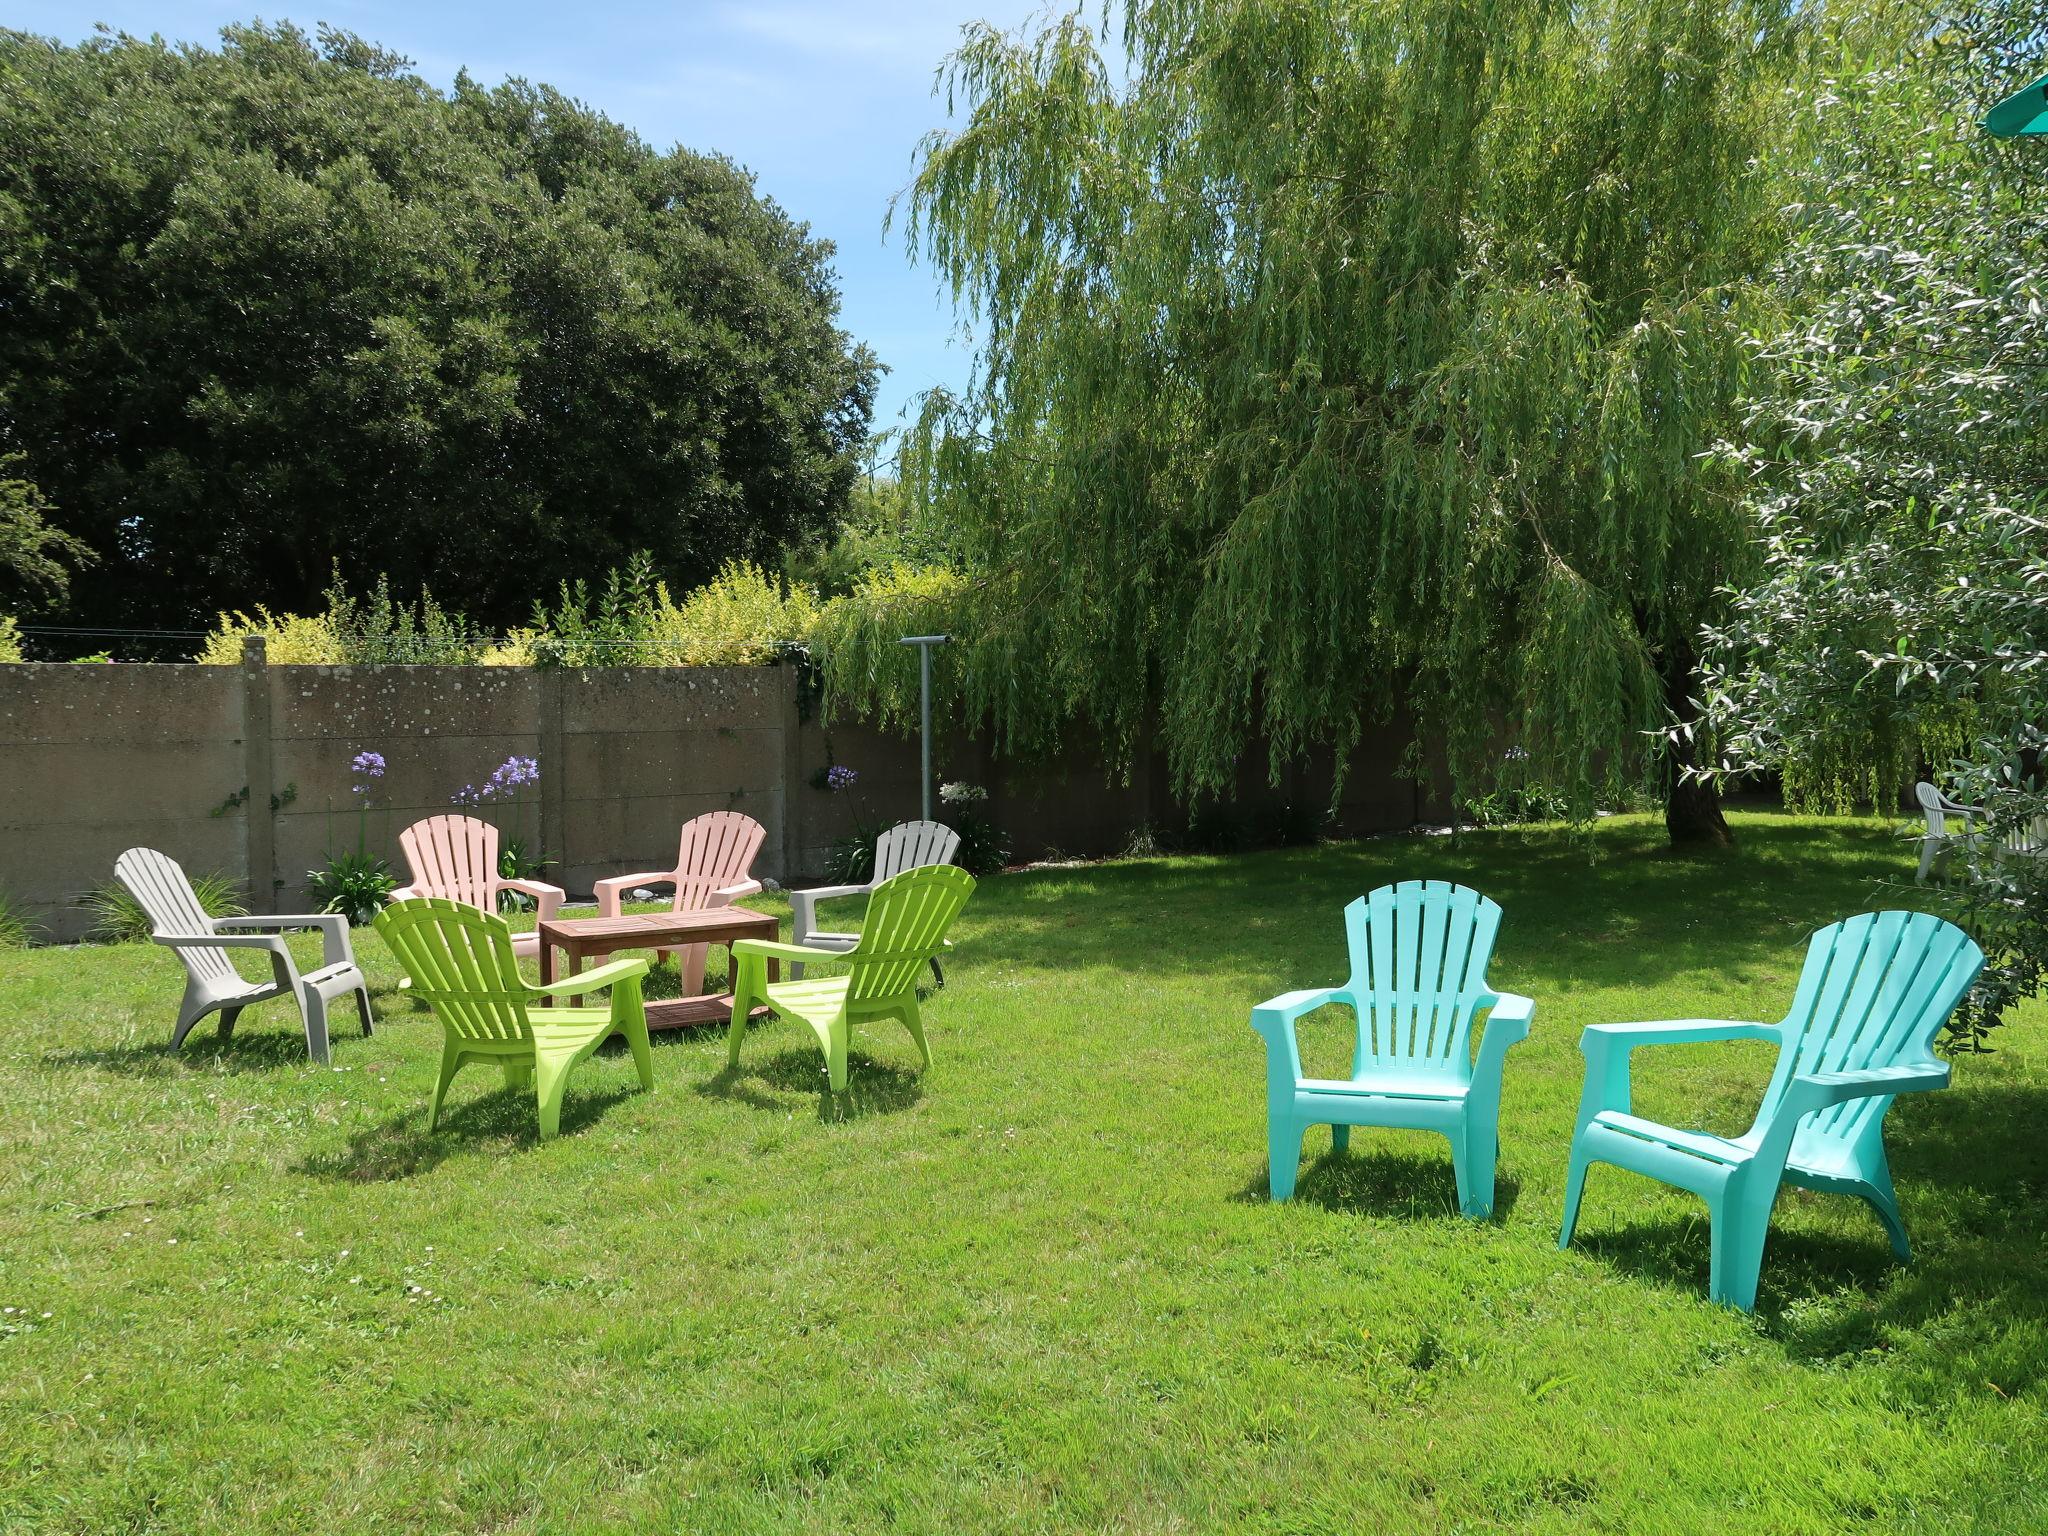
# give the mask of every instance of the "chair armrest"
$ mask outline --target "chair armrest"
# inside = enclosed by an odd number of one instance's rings
[[[649,968],[649,962],[643,958],[635,957],[612,961],[598,968],[544,983],[527,983],[531,992],[540,996],[579,995],[604,988],[629,978],[644,976]]]
[[[537,904],[537,921],[550,920],[559,910],[567,894],[562,888],[543,881],[502,877],[496,882],[499,888],[513,890],[533,897]]]
[[[216,933],[229,929],[276,930],[319,929],[322,935],[323,965],[354,961],[348,919],[339,913],[314,914],[260,916],[252,915],[215,919],[213,925]]]
[[[1786,1112],[1801,1115],[1861,1097],[1940,1089],[1949,1085],[1951,1065],[1939,1061],[1900,1066],[1796,1075],[1788,1083],[1785,1100]]]
[[[868,894],[871,888],[866,885],[841,885],[816,887],[789,892],[799,937],[816,927],[816,906],[820,901]]]
[[[263,951],[269,956],[275,980],[280,989],[298,990],[298,973],[286,941],[278,933],[246,934],[228,934],[214,933],[198,936],[168,935],[152,933],[152,942],[174,949],[195,948],[246,949]]]
[[[1485,1033],[1488,1038],[1498,1029],[1504,1029],[1511,1037],[1510,1043],[1527,1037],[1533,1019],[1534,1001],[1527,996],[1510,993],[1496,993],[1493,998],[1485,1027]]]
[[[593,888],[601,917],[616,917],[620,915],[625,893],[631,888],[643,886],[675,885],[676,879],[674,871],[619,875],[596,881]]]
[[[760,893],[763,888],[760,881],[750,878],[733,885],[716,889],[711,894],[715,902],[728,903],[739,898]]]
[[[1675,1020],[1639,1023],[1587,1025],[1581,1037],[1582,1052],[1589,1047],[1603,1049],[1619,1044],[1629,1050],[1646,1045],[1741,1039],[1776,1041],[1780,1039],[1780,1026],[1740,1021],[1698,1020]]]
[[[1333,1001],[1352,1001],[1349,993],[1342,987],[1297,990],[1271,998],[1253,1008],[1250,1019],[1251,1026],[1267,1042],[1269,1091],[1290,1091],[1303,1075],[1295,1026],[1299,1018]]]
[[[741,939],[730,945],[730,953],[736,958],[747,955],[801,963],[845,962],[849,957],[849,952],[810,947],[792,943],[754,939]]]
[[[1582,1033],[1579,1047],[1587,1062],[1578,1124],[1581,1129],[1604,1110],[1627,1111],[1631,1103],[1630,1056],[1639,1046],[1726,1040],[1781,1041],[1780,1026],[1748,1022],[1692,1019],[1588,1026]]]
[[[385,901],[387,905],[397,901],[419,899],[420,893],[416,888],[409,886],[400,886],[395,888],[386,894]]]
[[[1255,1028],[1259,1027],[1259,1022],[1262,1018],[1269,1023],[1291,1025],[1302,1016],[1334,1001],[1350,1001],[1349,993],[1342,987],[1300,990],[1280,995],[1256,1005],[1252,1011]]]

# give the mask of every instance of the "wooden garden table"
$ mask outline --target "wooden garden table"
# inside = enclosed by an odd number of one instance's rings
[[[555,953],[558,946],[567,956],[566,976],[578,975],[584,960],[632,949],[681,949],[693,944],[726,944],[745,938],[776,940],[780,934],[776,917],[735,906],[704,910],[590,918],[554,919],[538,924],[541,980],[545,983],[555,980]],[[729,1021],[733,999],[730,992],[646,1003],[646,1017],[650,1031]],[[779,963],[768,960],[769,979],[779,978]]]

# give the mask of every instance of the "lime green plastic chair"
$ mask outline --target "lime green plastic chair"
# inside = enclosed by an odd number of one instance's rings
[[[374,925],[410,976],[414,995],[428,1002],[445,1029],[442,1057],[430,1115],[430,1129],[436,1128],[447,1089],[462,1067],[476,1061],[501,1065],[508,1087],[534,1086],[542,1138],[557,1136],[567,1073],[614,1034],[623,1034],[630,1046],[643,1091],[653,1087],[652,1061],[641,984],[649,965],[645,959],[624,959],[544,985],[529,984],[517,970],[509,925],[498,915],[443,898],[419,898],[396,901],[379,912]],[[609,986],[611,991],[608,1007],[535,1007],[533,1000],[559,994],[581,994]]]
[[[908,1028],[927,1069],[933,1061],[922,1029],[916,987],[921,968],[945,949],[945,935],[977,884],[964,869],[939,865],[914,868],[881,883],[870,895],[858,942],[849,952],[761,940],[741,940],[731,946],[736,970],[728,1065],[737,1068],[748,1015],[763,1002],[778,1016],[805,1024],[816,1034],[826,1057],[831,1090],[845,1090],[849,1037],[852,1026],[865,1019],[894,1016]],[[770,983],[765,976],[769,958],[802,965],[844,964],[846,974]]]
[[[1352,975],[1343,986],[1287,993],[1254,1008],[1250,1024],[1266,1040],[1268,1069],[1269,1188],[1274,1201],[1287,1200],[1294,1192],[1303,1136],[1310,1125],[1331,1124],[1335,1151],[1346,1150],[1351,1125],[1435,1131],[1450,1140],[1461,1213],[1480,1220],[1490,1216],[1494,1202],[1498,1112],[1506,1051],[1529,1034],[1534,1005],[1527,997],[1493,991],[1485,977],[1501,915],[1497,904],[1468,888],[1440,881],[1410,881],[1376,889],[1344,909]],[[1304,1076],[1295,1029],[1299,1018],[1332,1002],[1348,1006],[1356,1015],[1357,1039],[1349,1078],[1320,1079]],[[1489,1011],[1476,1059],[1470,1042],[1480,1012]]]
[[[1889,911],[1851,917],[1814,933],[1790,1011],[1779,1025],[1699,1020],[1590,1026],[1580,1042],[1588,1066],[1568,1174],[1559,1247],[1572,1240],[1589,1164],[1604,1162],[1689,1190],[1707,1201],[1711,1219],[1709,1295],[1744,1311],[1754,1304],[1770,1213],[1782,1182],[1859,1196],[1875,1209],[1901,1262],[1911,1258],[1882,1140],[1882,1122],[1896,1094],[1946,1087],[1951,1068],[1932,1054],[1933,1039],[1984,965],[1983,952],[1959,928],[1928,914]],[[1734,1139],[1666,1127],[1630,1114],[1630,1053],[1639,1046],[1710,1040],[1757,1040],[1780,1045],[1778,1062],[1751,1130]]]

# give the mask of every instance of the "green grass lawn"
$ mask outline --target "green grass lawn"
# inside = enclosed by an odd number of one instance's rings
[[[927,1015],[934,1070],[891,1023],[860,1036],[849,1093],[828,1102],[819,1055],[795,1025],[759,1026],[728,1076],[721,1033],[657,1040],[652,1094],[613,1048],[572,1078],[560,1140],[539,1144],[532,1101],[479,1068],[458,1079],[441,1133],[424,1129],[441,1030],[408,1000],[380,943],[357,937],[383,1019],[371,1041],[338,1026],[332,1071],[309,1067],[289,1004],[263,1004],[225,1044],[203,1026],[181,1058],[166,1053],[180,968],[150,946],[0,955],[0,1447],[0,1531],[1384,1532],[2029,1532],[2048,1528],[2047,1030],[2037,1009],[1958,1062],[1951,1090],[1898,1103],[1888,1125],[1916,1266],[1895,1268],[1876,1220],[1853,1200],[1785,1192],[1752,1318],[1707,1304],[1705,1220],[1690,1196],[1596,1168],[1574,1251],[1554,1247],[1586,1023],[1680,1016],[1780,1018],[1813,926],[1888,901],[1871,884],[1912,864],[1889,825],[1744,814],[1733,854],[1675,857],[1647,817],[1603,823],[1596,851],[1545,830],[1034,871],[983,882]],[[1509,1056],[1497,1219],[1460,1220],[1442,1140],[1361,1129],[1342,1159],[1313,1131],[1296,1201],[1266,1201],[1263,1053],[1247,1011],[1270,993],[1343,979],[1341,904],[1380,882],[1426,875],[1472,883],[1506,909],[1492,979],[1538,1001],[1533,1037]],[[1760,1047],[1707,1044],[1638,1057],[1641,1112],[1724,1130],[1745,1127],[1770,1064]],[[1308,1042],[1311,1071],[1338,1068],[1348,1047],[1326,1016]]]

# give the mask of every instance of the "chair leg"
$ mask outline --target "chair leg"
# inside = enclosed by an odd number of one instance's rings
[[[828,1082],[833,1093],[843,1092],[846,1088],[848,1069],[847,1063],[849,1030],[847,1021],[843,1014],[832,1025],[829,1032],[830,1043],[827,1052]]]
[[[1343,1154],[1348,1152],[1352,1127],[1348,1124],[1332,1123],[1331,1128],[1333,1153]]]
[[[753,1008],[765,1000],[765,962],[754,956],[742,955],[734,962],[733,1001],[728,1040],[728,1069],[738,1068],[748,1018]]]
[[[327,1000],[317,989],[307,988],[301,1000],[303,1026],[310,1060],[319,1065],[328,1065],[330,1061],[327,1015]]]
[[[1577,1221],[1590,1159],[1586,1155],[1579,1144],[1575,1142],[1570,1158],[1558,1247],[1562,1249],[1568,1248],[1572,1239]]]
[[[1911,1250],[1894,1188],[1886,1164],[1881,1160],[1869,1172],[1860,1193],[1876,1214],[1886,1230],[1895,1257],[1902,1264],[1911,1263]]]
[[[943,987],[945,983],[944,974],[938,958],[935,954],[930,960],[930,965],[937,987]]]
[[[366,986],[360,986],[354,989],[354,995],[360,1020],[363,1038],[369,1038],[373,1032],[373,1020],[370,1000]]]
[[[561,1110],[569,1068],[573,1064],[567,1060],[542,1060],[537,1063],[534,1080],[539,1122],[539,1133],[542,1140],[555,1138],[559,1133]]]
[[[685,997],[694,997],[701,994],[708,946],[701,944],[687,946],[680,952],[681,994]]]
[[[1754,1306],[1769,1215],[1768,1206],[1760,1215],[1744,1209],[1740,1199],[1725,1199],[1711,1214],[1709,1297],[1714,1301],[1750,1312]]]
[[[922,1026],[919,1008],[914,997],[904,1005],[899,1014],[920,1052],[923,1067],[928,1070],[932,1067],[933,1060]]]
[[[644,1016],[629,1020],[619,1031],[625,1036],[635,1064],[642,1090],[651,1091],[654,1085],[650,1038]]]
[[[1291,1198],[1296,1184],[1304,1127],[1292,1119],[1269,1111],[1269,1188],[1272,1201],[1281,1202]]]
[[[462,1058],[453,1038],[445,1040],[437,1082],[431,1101],[429,1131],[437,1128],[447,1090],[462,1065]]]
[[[189,985],[182,998],[171,1044],[174,1051],[182,1048],[182,1044],[191,1031],[211,1008],[204,995]],[[240,1011],[239,1006],[221,1009],[219,1032],[224,1037],[231,1031],[233,1021]]]
[[[1469,1122],[1450,1138],[1461,1212],[1465,1217],[1481,1220],[1489,1219],[1493,1213],[1497,1156],[1497,1143],[1492,1127],[1475,1125]]]

